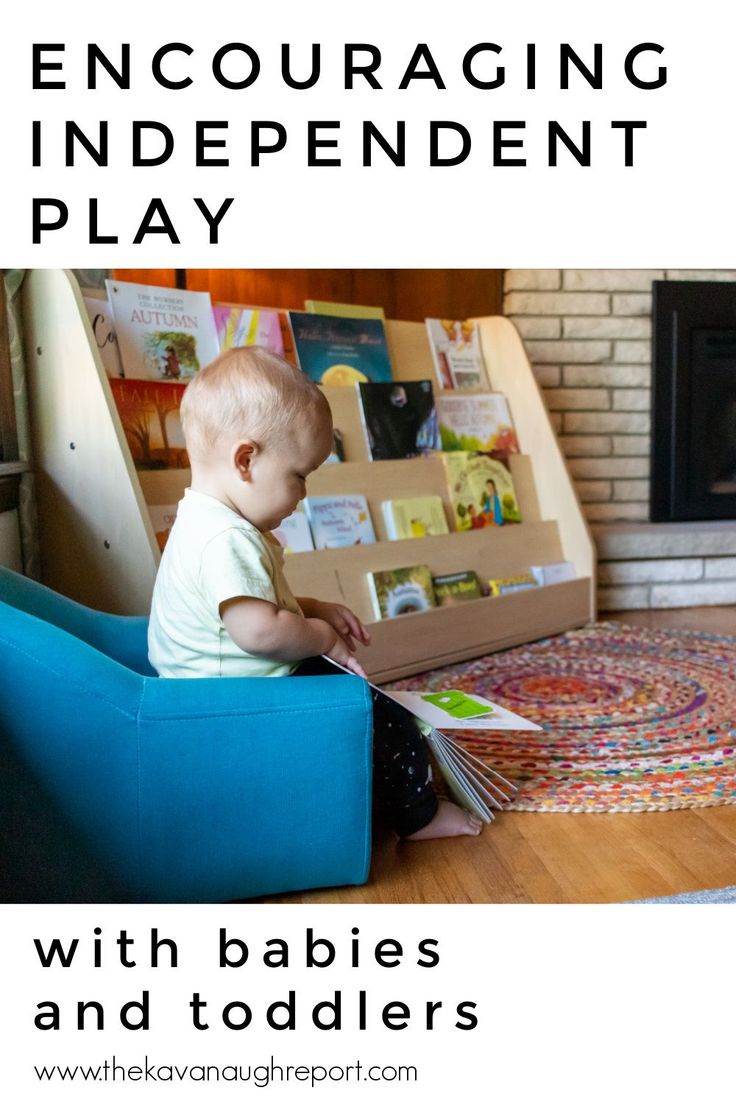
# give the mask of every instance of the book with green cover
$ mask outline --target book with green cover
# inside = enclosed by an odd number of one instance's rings
[[[457,451],[443,454],[455,516],[456,530],[461,531],[497,526],[512,522],[520,522],[521,518],[513,482],[508,466],[498,456],[492,457],[484,453]]]
[[[428,610],[436,605],[431,574],[428,565],[414,565],[409,567],[390,569],[369,573],[367,577],[374,615],[376,620],[396,617],[404,614]]]
[[[482,597],[481,587],[477,574],[471,570],[434,576],[432,580],[437,604],[441,606],[452,605],[465,601],[478,599]]]
[[[411,498],[386,500],[382,504],[382,508],[388,539],[393,540],[416,538],[449,533],[442,500],[437,494]]]
[[[384,308],[379,306],[370,306],[337,302],[308,299],[305,302],[305,311],[309,313],[339,317],[360,318],[369,318],[385,320]]]
[[[519,447],[505,395],[490,392],[470,395],[458,393],[437,395],[436,402],[443,451],[476,451],[489,452],[500,450],[509,453],[519,453]]]

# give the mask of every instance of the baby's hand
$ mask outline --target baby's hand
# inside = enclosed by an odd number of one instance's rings
[[[367,679],[366,672],[354,657],[345,642],[338,636],[333,647],[324,654],[347,669],[365,679]]]
[[[313,600],[313,615],[325,621],[331,626],[351,652],[355,651],[354,639],[367,646],[370,642],[370,635],[364,625],[348,607],[340,604],[316,600]]]

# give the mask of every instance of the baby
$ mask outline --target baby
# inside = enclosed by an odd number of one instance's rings
[[[287,676],[336,670],[316,657],[327,656],[363,678],[366,674],[354,655],[356,642],[369,644],[369,633],[354,613],[343,605],[293,595],[283,572],[283,552],[271,533],[305,496],[307,476],[321,465],[333,448],[332,418],[325,397],[309,377],[279,357],[255,346],[227,351],[200,372],[187,386],[181,406],[182,424],[192,471],[191,486],[185,493],[162,558],[154,590],[149,632],[149,659],[161,677]],[[447,801],[438,802],[431,784],[431,771],[424,741],[410,720],[402,721],[377,696],[374,700],[374,755],[376,788],[391,810],[395,829],[404,838],[421,839],[463,834],[478,835],[481,820]]]

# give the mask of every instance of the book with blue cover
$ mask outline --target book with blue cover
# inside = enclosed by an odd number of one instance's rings
[[[388,382],[393,378],[383,322],[379,319],[330,316],[290,310],[289,315],[298,362],[302,370],[318,383],[328,386],[346,386],[364,382]]]

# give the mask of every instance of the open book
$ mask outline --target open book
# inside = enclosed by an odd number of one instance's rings
[[[496,771],[456,742],[445,730],[540,730],[539,726],[480,696],[453,689],[430,692],[387,691],[370,684],[374,698],[378,695],[391,701],[396,708],[412,714],[418,729],[426,740],[438,768],[456,802],[475,813],[486,823],[494,820],[494,810],[501,810],[513,797],[516,787]],[[342,670],[346,669],[329,660]]]

